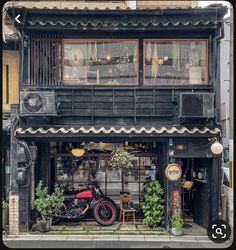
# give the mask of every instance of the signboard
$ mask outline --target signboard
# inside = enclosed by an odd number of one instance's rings
[[[182,175],[182,171],[180,165],[179,165],[175,163],[172,163],[170,164],[166,167],[165,174],[168,180],[173,181],[178,181],[176,180],[180,179],[181,175]]]

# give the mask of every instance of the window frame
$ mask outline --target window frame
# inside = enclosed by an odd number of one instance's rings
[[[132,86],[136,87],[140,85],[139,80],[139,63],[140,65],[139,56],[139,39],[137,38],[104,38],[106,39],[98,38],[63,38],[62,41],[62,69],[61,73],[62,81],[62,85],[66,87],[114,87],[123,87],[127,86],[132,87]],[[88,42],[94,42],[97,41],[105,41],[103,42],[112,41],[134,41],[137,43],[136,60],[136,69],[137,73],[136,80],[135,82],[131,84],[125,83],[121,83],[112,85],[104,84],[90,84],[84,83],[80,84],[76,84],[71,81],[65,81],[64,78],[64,55],[65,43],[70,42],[68,43]]]
[[[143,39],[143,52],[142,50],[143,58],[142,68],[143,76],[142,74],[143,85],[146,86],[188,86],[200,86],[209,85],[209,39],[207,38],[149,38],[147,39]],[[205,81],[201,84],[189,84],[191,83],[185,84],[176,84],[172,85],[158,84],[148,84],[146,81],[146,76],[145,71],[146,67],[145,63],[146,55],[145,43],[148,42],[152,42],[165,41],[174,41],[172,42],[179,41],[187,41],[191,42],[198,41],[202,41],[206,42],[206,64]]]

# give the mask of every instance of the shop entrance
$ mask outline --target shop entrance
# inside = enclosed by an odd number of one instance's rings
[[[181,159],[183,164],[182,169],[182,201],[182,209],[184,217],[192,220],[206,229],[209,223],[210,214],[209,214],[211,203],[211,183],[212,163],[212,159],[194,158],[189,159]]]
[[[124,191],[132,193],[132,200],[135,206],[140,207],[142,189],[145,182],[151,179],[156,179],[163,183],[163,181],[160,176],[162,162],[163,162],[160,150],[162,143],[150,142],[118,142],[113,143],[103,142],[85,142],[81,143],[63,142],[49,142],[50,151],[50,169],[48,178],[50,179],[50,190],[53,190],[54,184],[57,183],[61,185],[65,191],[72,191],[78,189],[79,185],[85,182],[93,174],[100,183],[101,189],[105,195],[109,196],[118,205],[120,202],[120,193],[122,189],[122,179],[124,182]],[[123,171],[124,178],[122,178],[122,171],[111,166],[110,160],[112,150],[118,146],[122,146],[133,155],[132,166],[129,168]],[[72,148],[82,148],[85,150],[85,154],[80,157],[74,157],[71,153]]]

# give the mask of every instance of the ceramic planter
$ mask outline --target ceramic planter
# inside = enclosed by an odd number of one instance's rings
[[[171,227],[171,231],[172,235],[177,236],[183,235],[182,234],[182,230],[177,230],[177,229],[173,227],[172,229]]]

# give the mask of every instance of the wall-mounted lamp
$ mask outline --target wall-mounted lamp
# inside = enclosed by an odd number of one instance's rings
[[[179,151],[183,151],[187,150],[187,145],[185,144],[175,144],[175,150]]]
[[[214,139],[210,139],[211,146],[210,147],[212,153],[215,154],[221,154],[223,151],[223,146],[222,144],[218,142],[216,137],[212,138]]]

